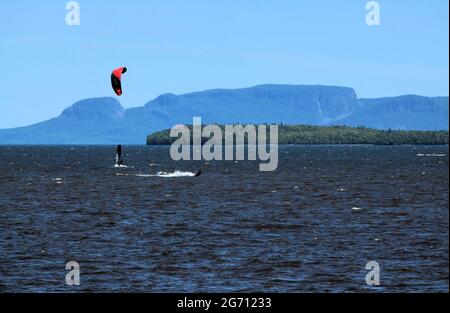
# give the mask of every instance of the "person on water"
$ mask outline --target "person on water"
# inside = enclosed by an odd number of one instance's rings
[[[202,173],[202,172],[199,168],[199,171],[198,169],[194,176],[195,177],[199,177]]]
[[[118,166],[122,165],[123,161],[123,159],[121,157],[122,152],[122,148],[121,145],[118,145],[116,149],[115,160],[116,165]]]

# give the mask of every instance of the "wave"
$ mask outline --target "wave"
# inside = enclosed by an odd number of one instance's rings
[[[146,177],[161,177],[165,178],[180,177],[194,177],[196,173],[191,172],[179,171],[177,170],[173,172],[166,172],[162,171],[158,172],[155,174],[128,174],[116,173],[116,175],[121,176],[127,176]]]
[[[171,177],[191,177],[195,176],[195,173],[191,172],[177,171],[179,170],[172,172],[167,172],[161,171],[154,175],[153,176],[170,178]],[[136,174],[139,175],[146,175],[144,174]]]
[[[422,157],[424,156],[429,157],[444,157],[447,155],[444,153],[434,153],[426,154],[420,153],[416,155]]]

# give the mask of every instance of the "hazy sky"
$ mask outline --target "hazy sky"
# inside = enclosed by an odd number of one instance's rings
[[[449,73],[448,0],[378,0],[381,7],[381,25],[369,27],[365,21],[365,0],[178,0],[128,0],[78,0],[81,7],[80,26],[66,26],[66,1],[5,0],[0,10],[0,52],[1,72],[0,128],[26,125],[59,115],[64,108],[83,98],[106,96],[115,96],[110,86],[110,72],[116,67],[123,65],[129,67],[124,79],[124,95],[119,99],[124,107],[140,106],[160,94],[170,92],[177,94],[214,88],[237,88],[266,83],[291,84],[325,84],[354,87],[360,97],[392,96],[411,93],[432,96],[448,96]]]

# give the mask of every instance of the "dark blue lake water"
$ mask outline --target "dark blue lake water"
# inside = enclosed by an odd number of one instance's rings
[[[168,147],[124,146],[124,159],[129,168],[113,168],[115,147],[75,146],[9,147],[0,145],[0,291],[69,292],[73,291],[118,292],[242,292],[246,291],[301,292],[425,292],[449,290],[449,202],[448,146],[280,146],[278,169],[274,172],[258,172],[258,162],[247,161],[175,162],[171,160]],[[80,264],[81,286],[65,286],[65,263],[76,260]],[[365,264],[376,260],[380,265],[380,287],[365,285]],[[187,176],[200,167],[203,175],[198,178]],[[362,211],[351,211],[358,206]]]

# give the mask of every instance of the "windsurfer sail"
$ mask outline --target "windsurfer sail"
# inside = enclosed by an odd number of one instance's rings
[[[122,149],[121,145],[118,145],[116,149],[115,160],[116,165],[122,165],[123,161],[122,156],[121,158],[122,153]]]

